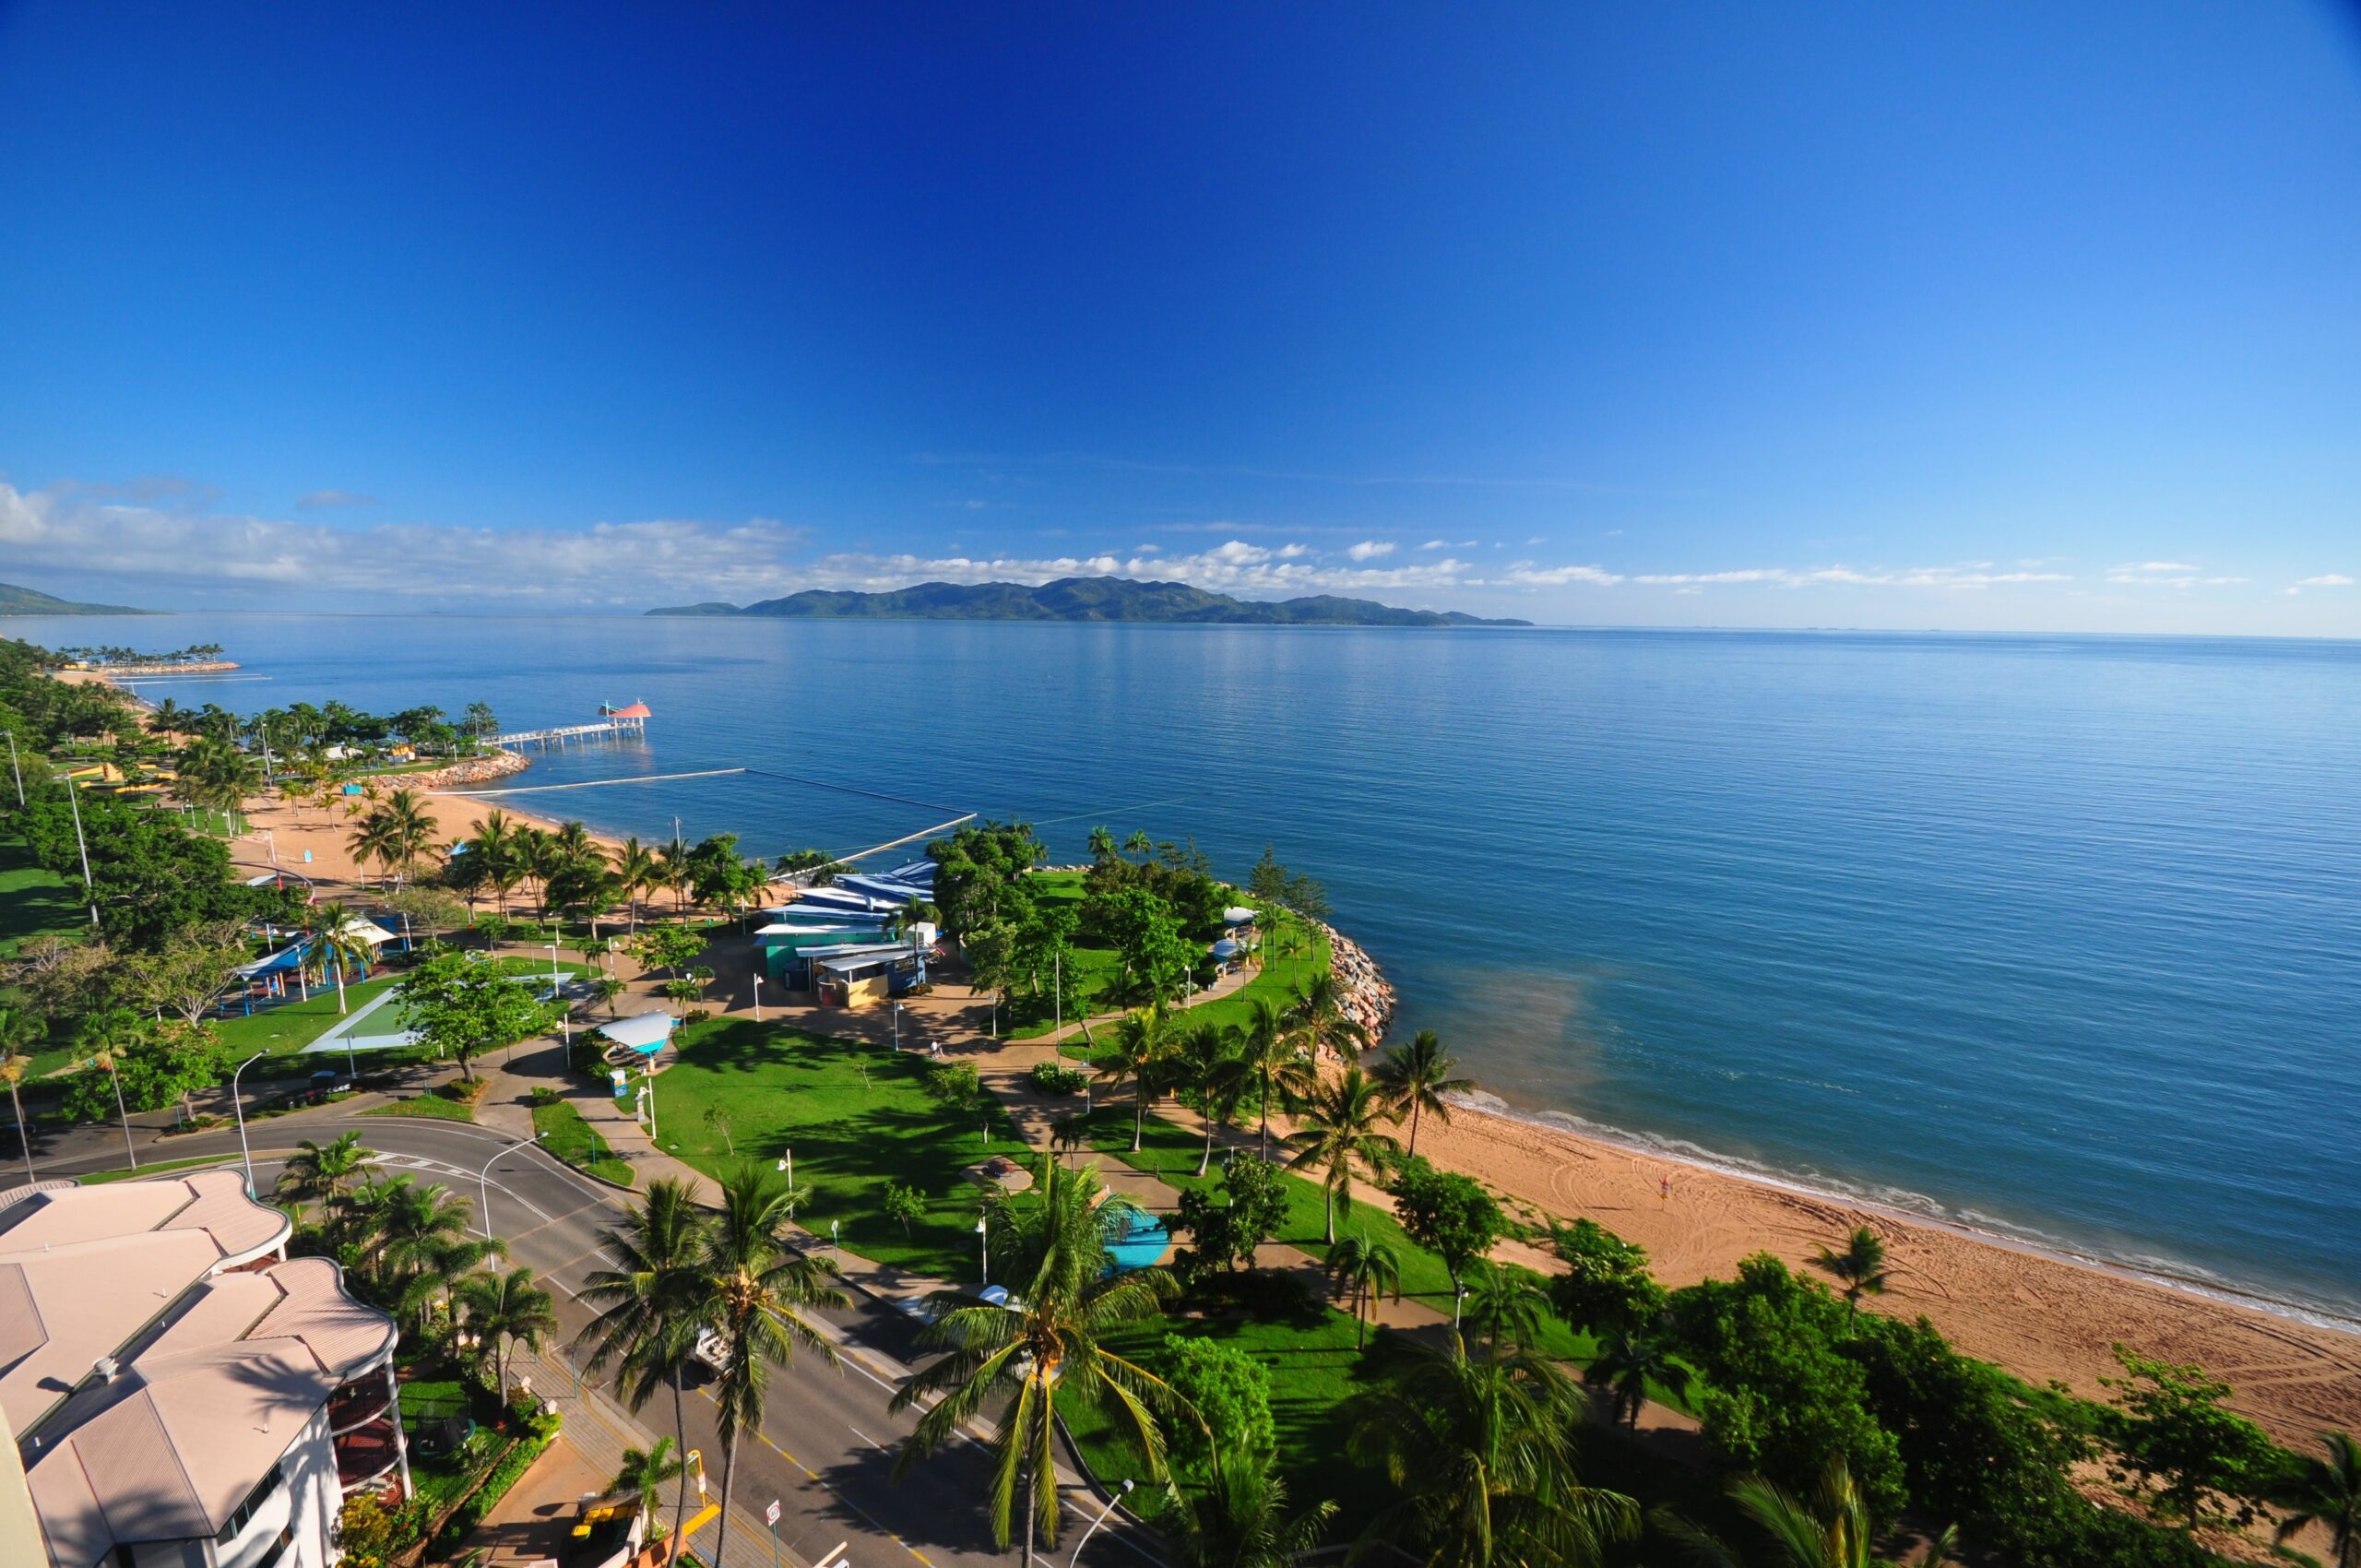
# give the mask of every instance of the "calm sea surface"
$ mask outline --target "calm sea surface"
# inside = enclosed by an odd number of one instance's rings
[[[865,847],[967,810],[1033,820],[1060,857],[1078,857],[1093,823],[1196,843],[1238,875],[1265,844],[1329,886],[1340,925],[1364,941],[1402,988],[1401,1031],[1435,1028],[1507,1102],[1730,1162],[2352,1314],[2361,1308],[2361,645],[2248,641],[1160,627],[668,620],[185,616],[164,620],[6,621],[0,630],[46,643],[219,641],[246,676],[146,685],[147,695],[242,710],[335,697],[374,710],[488,700],[509,727],[586,720],[602,700],[652,705],[647,744],[551,755],[520,783],[746,766],[902,798],[892,802],[754,776],[518,797],[515,804],[642,836],[737,830],[750,852]]]

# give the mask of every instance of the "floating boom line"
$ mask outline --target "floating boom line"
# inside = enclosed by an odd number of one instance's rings
[[[743,774],[752,770],[740,766],[706,770],[552,784],[478,790],[446,790],[427,791],[429,795],[470,798],[504,796],[580,790],[600,787],[691,779]]]

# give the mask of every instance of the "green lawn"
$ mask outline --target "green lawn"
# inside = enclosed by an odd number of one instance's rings
[[[1159,1323],[1123,1330],[1109,1337],[1109,1348],[1157,1369],[1165,1334],[1224,1340],[1251,1354],[1269,1373],[1279,1465],[1297,1507],[1323,1497],[1340,1500],[1339,1532],[1355,1528],[1373,1504],[1353,1507],[1352,1498],[1374,1498],[1378,1478],[1362,1477],[1344,1453],[1347,1429],[1342,1408],[1347,1400],[1375,1382],[1371,1354],[1356,1348],[1354,1324],[1346,1313],[1313,1304],[1301,1313],[1275,1319],[1224,1316]],[[1097,1409],[1078,1408],[1062,1412],[1072,1435],[1100,1479],[1111,1486],[1127,1478],[1145,1481],[1145,1466],[1115,1420]]]
[[[584,1119],[573,1103],[562,1099],[532,1107],[532,1119],[537,1133],[542,1136],[548,1152],[564,1163],[584,1169],[601,1178],[625,1187],[634,1183],[634,1172],[627,1163],[614,1157],[605,1138]]]
[[[1270,968],[1257,971],[1241,990],[1189,1012],[1189,1018],[1225,1027],[1244,1025],[1251,1016],[1254,999],[1266,998],[1285,1006],[1305,978],[1324,971],[1331,959],[1326,937],[1314,930],[1311,944],[1298,956],[1275,959]],[[1081,992],[1093,1016],[1117,1010],[1120,1004],[1106,994],[1119,978],[1118,956],[1110,949],[1076,947],[1074,954]],[[1029,884],[1038,901],[1045,906],[1066,905],[1079,912],[1084,895],[1084,875],[1068,872],[1044,872],[1033,873]],[[1028,1020],[1011,1027],[1006,1033],[1011,1039],[1035,1039],[1051,1032],[1052,1018],[1030,1018],[1030,1000],[1019,995],[1011,1012]],[[1064,1053],[1079,1057],[1087,1051],[1078,1036],[1062,1044]]]
[[[0,840],[0,958],[15,958],[23,941],[42,935],[71,936],[87,929],[87,909],[78,901],[78,885],[55,875],[35,862],[22,840],[12,837]]]
[[[876,1261],[959,1282],[976,1278],[978,1191],[961,1173],[992,1153],[1026,1158],[1029,1152],[995,1108],[987,1144],[979,1118],[945,1111],[924,1095],[925,1057],[743,1019],[713,1019],[681,1032],[681,1061],[657,1075],[655,1099],[662,1146],[708,1175],[721,1175],[735,1158],[774,1161],[791,1149],[798,1189],[809,1192],[797,1218],[822,1235],[836,1220],[845,1248]],[[913,1186],[928,1200],[929,1211],[906,1232],[883,1214],[883,1193],[890,1182]],[[714,1110],[727,1117],[727,1128],[706,1119]]]

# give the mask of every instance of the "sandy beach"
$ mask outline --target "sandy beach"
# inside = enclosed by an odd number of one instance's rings
[[[2361,1429],[2361,1336],[1989,1237],[1783,1187],[1508,1116],[1464,1107],[1446,1123],[1421,1126],[1421,1152],[1548,1215],[1588,1218],[1649,1250],[1655,1273],[1670,1287],[1733,1274],[1741,1257],[1767,1250],[1795,1267],[1857,1225],[1869,1225],[1888,1244],[1895,1282],[1885,1296],[1866,1301],[1868,1310],[1928,1318],[1964,1352],[1994,1361],[2035,1383],[2058,1380],[2084,1396],[2104,1397],[2097,1378],[2118,1372],[2109,1351],[2112,1341],[2175,1361],[2196,1362],[2236,1386],[2235,1406],[2289,1444],[2308,1449],[2319,1431]],[[1547,1268],[1547,1257],[1518,1248],[1518,1260]]]

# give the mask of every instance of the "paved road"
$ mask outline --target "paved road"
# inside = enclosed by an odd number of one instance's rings
[[[890,1568],[914,1559],[925,1568],[957,1568],[1017,1561],[1022,1552],[996,1550],[984,1523],[987,1454],[979,1443],[958,1441],[897,1481],[891,1478],[893,1452],[913,1425],[911,1416],[888,1413],[887,1403],[918,1350],[911,1319],[858,1293],[849,1308],[818,1314],[840,1349],[840,1368],[805,1352],[774,1379],[762,1441],[742,1443],[734,1503],[757,1517],[773,1498],[783,1505],[778,1538],[784,1561],[803,1568],[838,1542],[850,1541],[852,1568]],[[624,1213],[620,1195],[485,1129],[429,1120],[314,1112],[253,1126],[256,1189],[267,1192],[279,1175],[279,1155],[304,1137],[323,1141],[353,1129],[391,1165],[489,1203],[489,1225],[507,1242],[512,1261],[530,1265],[556,1295],[563,1335],[553,1358],[590,1315],[574,1298],[587,1274],[602,1266],[597,1234]],[[1153,1546],[1118,1518],[1089,1543],[1089,1568],[1142,1568]],[[690,1443],[706,1453],[718,1495],[719,1454],[710,1398],[694,1389],[688,1413]],[[238,1150],[235,1133],[192,1134],[171,1142],[175,1159]],[[43,1162],[43,1176],[120,1167],[119,1152]],[[1072,1514],[1059,1550],[1043,1561],[1068,1568],[1084,1526]],[[672,1431],[669,1401],[649,1406],[641,1419],[650,1433]],[[745,1559],[734,1533],[729,1568],[768,1560],[767,1536],[743,1543],[761,1551]],[[534,1388],[567,1405],[571,1392],[540,1377]],[[712,1526],[699,1538],[709,1549]]]

